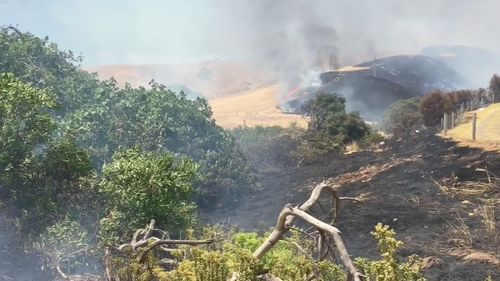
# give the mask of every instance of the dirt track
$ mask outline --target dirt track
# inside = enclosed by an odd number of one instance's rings
[[[457,147],[454,142],[442,139],[430,133],[415,136],[402,140],[389,142],[383,152],[362,152],[350,155],[338,155],[327,163],[299,168],[269,168],[260,170],[261,190],[251,195],[235,210],[210,214],[213,220],[237,225],[247,230],[266,229],[274,225],[278,213],[286,203],[298,204],[304,201],[315,183],[330,178],[344,183],[339,191],[342,196],[363,196],[367,201],[363,204],[348,202],[342,204],[338,226],[346,240],[346,244],[352,255],[374,257],[378,255],[375,242],[369,234],[379,221],[396,229],[399,238],[406,243],[400,252],[402,256],[417,254],[422,257],[436,256],[443,260],[442,265],[431,268],[426,273],[430,280],[484,280],[489,273],[496,280],[500,280],[500,267],[487,262],[470,261],[466,262],[463,257],[472,251],[486,252],[499,256],[500,246],[497,239],[495,242],[474,241],[471,247],[462,245],[453,238],[449,227],[457,222],[460,216],[469,227],[471,232],[479,232],[482,226],[481,219],[475,212],[481,201],[477,198],[459,198],[443,193],[433,181],[454,175],[461,181],[476,180],[485,173],[475,172],[475,168],[485,168],[500,176],[500,155],[471,148]],[[367,178],[362,175],[371,169],[379,169]],[[488,196],[500,199],[498,185],[496,191]],[[496,204],[496,214],[500,212],[500,204]],[[497,215],[496,221],[497,229],[500,222]]]

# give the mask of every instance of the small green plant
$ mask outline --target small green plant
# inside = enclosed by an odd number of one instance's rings
[[[399,241],[395,238],[395,231],[391,229],[386,224],[385,226],[379,223],[375,226],[375,231],[371,233],[377,240],[382,259],[377,261],[371,261],[365,258],[357,258],[355,262],[357,267],[365,273],[367,281],[423,281],[427,280],[417,271],[419,262],[418,258],[415,256],[410,257],[408,263],[400,263],[396,254],[397,249],[403,245],[403,242]]]

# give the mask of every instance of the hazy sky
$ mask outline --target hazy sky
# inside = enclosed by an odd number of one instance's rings
[[[421,0],[417,1],[389,0],[300,1],[258,0],[251,1],[237,0],[163,0],[135,1],[125,0],[0,0],[0,25],[17,25],[22,31],[29,31],[39,36],[48,36],[63,49],[69,49],[84,56],[84,65],[160,63],[217,58],[250,58],[264,61],[293,56],[297,58],[288,65],[312,59],[311,55],[325,49],[333,50],[340,64],[358,62],[374,56],[402,53],[417,53],[422,47],[434,44],[465,44],[500,51],[500,15],[500,0]]]

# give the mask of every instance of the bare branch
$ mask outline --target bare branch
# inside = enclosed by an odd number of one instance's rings
[[[314,226],[319,230],[322,230],[330,235],[333,239],[342,261],[347,270],[348,281],[360,281],[363,274],[361,274],[354,265],[346,249],[338,229],[329,224],[325,223],[310,215],[301,209],[292,207],[287,205],[280,213],[275,227],[273,231],[263,244],[253,253],[254,257],[258,259],[262,258],[278,241],[282,239],[284,234],[287,229],[285,224],[289,216],[297,216]]]

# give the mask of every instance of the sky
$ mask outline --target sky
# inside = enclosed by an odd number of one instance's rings
[[[418,53],[422,47],[439,44],[464,44],[500,52],[500,18],[497,14],[500,9],[500,0],[421,0],[417,1],[403,0],[310,0],[255,0],[251,1],[237,0],[99,0],[0,0],[0,25],[12,25],[40,36],[48,36],[64,50],[70,50],[84,57],[83,66],[113,64],[135,64],[170,63],[211,59],[249,59],[289,67],[317,60],[317,54],[326,51],[332,53],[338,65],[347,65],[378,56],[391,55],[402,53]]]

